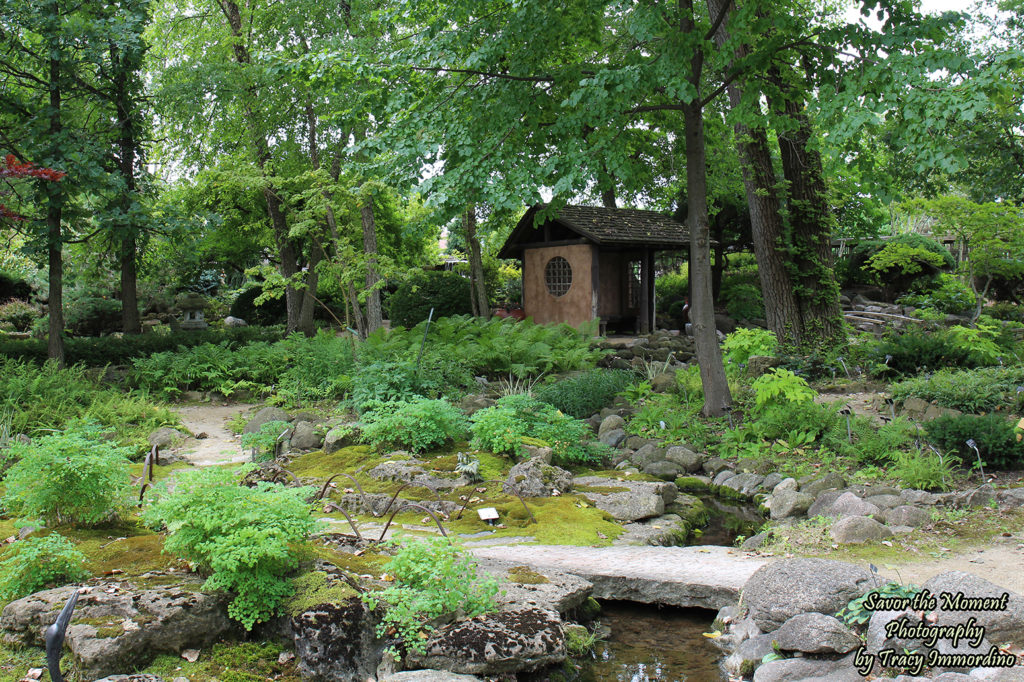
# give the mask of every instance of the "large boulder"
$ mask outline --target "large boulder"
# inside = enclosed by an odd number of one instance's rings
[[[665,482],[661,483],[623,480],[592,476],[575,479],[576,492],[587,498],[598,508],[611,514],[616,520],[630,522],[662,515],[667,504],[671,504],[679,493],[674,483]]]
[[[703,458],[701,455],[684,446],[678,445],[667,447],[665,454],[665,460],[676,464],[687,473],[694,473],[700,471]]]
[[[281,421],[288,422],[290,419],[289,415],[283,410],[277,407],[264,407],[257,412],[246,424],[243,430],[243,434],[258,433],[264,424],[274,421]]]
[[[355,445],[358,441],[359,431],[354,425],[345,424],[331,427],[324,436],[323,446],[324,452],[331,453],[351,445]]]
[[[624,431],[626,423],[624,419],[617,414],[611,414],[603,419],[598,430],[598,437],[603,440],[603,437],[607,434],[613,431],[618,430]]]
[[[858,636],[834,617],[818,613],[804,613],[793,616],[772,634],[773,639],[777,642],[779,649],[787,651],[797,651],[810,654],[846,654],[860,646],[862,642]]]
[[[291,623],[298,663],[298,670],[304,679],[319,682],[361,682],[373,678],[380,656],[374,633],[375,622],[372,613],[357,595],[334,603],[325,603],[313,606],[292,617]]]
[[[324,443],[324,436],[314,424],[308,421],[300,421],[295,424],[293,433],[290,439],[290,444],[293,449],[302,450],[312,450],[319,449]]]
[[[868,570],[846,563],[818,558],[797,558],[774,561],[758,569],[745,584],[742,594],[742,602],[757,625],[765,632],[774,631],[794,615],[811,612],[833,615],[852,600],[862,595],[875,586],[872,574]]]
[[[811,496],[791,489],[787,489],[780,492],[776,492],[772,495],[770,505],[770,513],[771,519],[775,520],[799,516],[803,515],[814,501]]]
[[[92,587],[79,597],[66,637],[66,642],[81,677],[90,680],[143,667],[159,654],[177,654],[186,649],[209,646],[234,628],[227,614],[224,595],[201,593],[199,581],[140,590],[127,583],[107,583]],[[43,632],[52,623],[76,587],[68,586],[40,592],[7,604],[0,616],[0,627],[5,641],[27,645],[43,645]]]
[[[722,484],[724,487],[729,488],[745,496],[750,497],[759,491],[761,484],[764,479],[763,475],[748,472],[746,473],[741,473],[731,477]]]
[[[846,485],[845,480],[841,474],[833,472],[819,478],[813,478],[806,482],[801,479],[800,486],[800,491],[816,497],[823,491],[831,489],[843,489]]]
[[[591,582],[572,574],[548,568],[531,568],[516,562],[482,557],[477,560],[478,568],[501,582],[503,591],[497,598],[498,605],[504,610],[515,610],[528,606],[562,614],[566,614],[582,606],[592,594],[593,586]]]
[[[885,522],[890,526],[900,526],[919,527],[931,523],[931,514],[923,509],[907,505],[901,505],[893,508],[884,513]]]
[[[954,625],[967,622],[971,618],[975,619],[977,624],[985,628],[985,636],[995,643],[1013,642],[1019,646],[1024,644],[1024,597],[973,574],[960,571],[948,571],[935,576],[924,583],[921,587],[930,591],[938,600],[936,612],[938,617],[936,625]],[[965,610],[947,609],[941,597],[942,592],[952,597],[962,595],[967,598],[986,598],[990,600],[1001,598],[1005,594],[1005,609],[1001,603],[989,609]],[[950,603],[951,608],[959,605]]]
[[[876,505],[866,502],[852,492],[847,491],[841,494],[833,503],[831,508],[834,515],[845,516],[871,516],[880,512],[880,510]]]
[[[548,497],[554,493],[559,494],[570,492],[573,484],[573,477],[571,473],[558,467],[545,463],[541,458],[534,458],[516,464],[510,471],[502,489],[507,493],[515,492],[524,497]]]
[[[412,651],[407,658],[408,667],[438,669],[462,674],[495,675],[532,671],[563,662],[566,657],[565,640],[559,616],[555,612],[532,608],[497,612],[446,625],[435,630],[426,642],[423,655]]]
[[[862,682],[865,678],[858,673],[853,663],[854,653],[838,660],[802,658],[775,660],[760,666],[756,671],[753,678],[753,682]]]
[[[176,429],[169,427],[162,427],[150,433],[147,437],[147,441],[151,447],[156,446],[162,450],[171,447],[185,438],[185,434]]]
[[[842,518],[833,525],[830,531],[831,536],[838,544],[856,544],[878,540],[882,540],[893,536],[893,531],[886,526],[873,519],[862,516],[848,516]]]

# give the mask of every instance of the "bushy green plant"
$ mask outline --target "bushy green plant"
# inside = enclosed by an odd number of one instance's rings
[[[975,296],[973,290],[959,278],[949,273],[941,273],[934,284],[921,291],[905,295],[898,300],[899,304],[924,308],[931,308],[944,313],[960,314],[971,309],[975,306]]]
[[[870,418],[856,414],[851,419],[852,444],[847,441],[848,435],[845,428],[841,423],[834,428],[826,442],[828,446],[864,465],[885,465],[891,460],[896,452],[909,448],[917,436],[918,429],[914,423],[902,417],[877,427],[873,423]]]
[[[253,450],[252,462],[262,462],[274,459],[277,455],[279,443],[292,427],[287,421],[274,420],[261,425],[259,431],[241,435],[241,445],[244,450]]]
[[[765,308],[762,291],[759,285],[746,282],[731,282],[723,281],[721,293],[721,299],[727,313],[732,317],[739,320],[763,319],[765,315]]]
[[[426,639],[423,634],[433,628],[429,622],[444,616],[459,615],[474,617],[495,610],[499,585],[495,579],[480,573],[473,556],[444,538],[413,540],[402,546],[385,567],[386,573],[394,579],[393,584],[381,591],[363,593],[362,598],[372,610],[384,606],[377,632],[379,636],[386,636],[393,628],[402,644],[408,650],[423,653]]]
[[[129,486],[129,448],[120,448],[103,437],[101,426],[88,422],[70,422],[64,431],[37,437],[30,443],[14,442],[9,446],[8,457],[17,460],[6,475],[3,502],[8,511],[21,516],[45,519],[50,527],[66,523],[93,525],[105,521],[123,509],[127,501]]]
[[[755,394],[756,408],[761,409],[770,404],[787,403],[803,403],[812,401],[817,393],[809,386],[806,380],[783,368],[774,368],[767,373],[756,379],[751,386]]]
[[[212,468],[178,473],[172,493],[161,484],[154,493],[144,514],[145,522],[155,528],[167,528],[166,550],[190,562],[209,575],[203,588],[230,591],[234,596],[228,607],[229,615],[249,630],[257,623],[269,619],[293,589],[284,577],[297,567],[302,547],[318,527],[305,500],[312,494],[312,488],[291,488],[262,481],[252,488],[238,485],[238,473]]]
[[[1024,309],[1020,304],[1004,301],[1000,301],[984,308],[984,313],[992,318],[1004,321],[1024,323]]]
[[[610,405],[616,395],[625,389],[630,382],[636,379],[636,375],[628,370],[602,369],[595,368],[574,376],[560,377],[554,381],[537,387],[533,392],[535,397],[576,418],[584,419]]]
[[[861,242],[852,252],[848,272],[850,279],[847,284],[858,283],[883,284],[892,296],[914,289],[920,290],[928,286],[940,270],[952,268],[955,264],[953,257],[942,244],[923,235],[912,233],[904,233],[887,240],[871,240]]]
[[[263,294],[263,288],[257,284],[242,290],[235,298],[230,305],[229,314],[234,317],[244,320],[250,325],[274,325],[286,323],[287,315],[285,297],[270,298],[257,305],[255,300]]]
[[[413,271],[388,298],[387,307],[392,324],[408,328],[413,327],[426,320],[432,307],[434,310],[434,319],[471,313],[470,286],[468,279],[455,272],[447,271]]]
[[[1017,441],[1013,426],[1009,421],[999,414],[990,414],[982,416],[973,415],[941,416],[925,424],[925,431],[929,440],[942,451],[956,453],[967,466],[973,465],[977,458],[976,453],[965,442],[972,438],[984,463],[988,466],[998,469],[1017,469],[1024,459],[1024,442]]]
[[[83,566],[86,558],[69,540],[57,533],[52,532],[44,536],[31,536],[16,542],[3,554],[0,563],[0,602],[15,600],[46,588],[85,580],[90,575]]]
[[[985,412],[1016,405],[1019,399],[1017,389],[1024,384],[1024,366],[1010,366],[963,370],[953,369],[942,369],[929,376],[910,378],[891,385],[889,389],[894,400],[901,402],[914,397],[946,407],[968,412]]]
[[[760,439],[768,441],[782,439],[789,441],[799,440],[793,435],[797,433],[805,434],[812,441],[816,441],[838,429],[842,418],[838,413],[838,408],[833,405],[816,403],[811,400],[792,402],[774,402],[766,405],[747,426]]]
[[[24,301],[13,299],[0,305],[0,330],[6,324],[14,331],[24,332],[30,328],[33,322],[39,315],[39,310],[34,306]]]
[[[468,422],[460,410],[445,400],[415,398],[407,402],[403,401],[382,404],[379,408],[363,413],[362,438],[379,450],[387,448],[401,448],[417,453],[433,449],[453,440],[462,438],[468,432]]]
[[[1004,355],[1004,351],[996,341],[1000,330],[995,326],[978,323],[974,328],[961,325],[950,327],[947,333],[951,336],[953,342],[966,353],[968,360],[977,366],[989,366],[997,364]]]
[[[978,365],[970,360],[967,349],[957,345],[945,330],[933,330],[917,328],[911,328],[902,333],[896,332],[888,334],[878,342],[866,344],[861,352],[872,365],[872,373],[880,374],[891,373],[905,375],[912,375],[923,371],[936,370],[946,367],[973,367]]]
[[[893,461],[888,472],[894,477],[905,487],[924,490],[948,490],[956,467],[959,461],[955,456],[949,455],[945,456],[932,452],[915,448],[907,451],[897,451],[893,456]]]
[[[750,357],[755,355],[768,356],[773,355],[778,346],[778,340],[774,333],[766,329],[752,328],[740,328],[727,335],[722,344],[723,355],[727,363],[737,365],[747,363]]]
[[[501,454],[517,454],[520,450],[524,437],[541,440],[551,447],[557,463],[578,463],[594,460],[594,453],[586,444],[590,429],[589,425],[562,413],[553,407],[525,394],[507,396],[498,400],[495,406],[478,411],[471,416],[473,438],[470,444],[475,448]]]

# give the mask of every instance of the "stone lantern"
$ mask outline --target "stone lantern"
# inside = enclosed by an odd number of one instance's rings
[[[205,299],[199,294],[190,293],[180,298],[178,307],[181,311],[181,316],[180,329],[185,330],[202,330],[207,329],[208,324],[204,316],[204,312],[207,306]]]

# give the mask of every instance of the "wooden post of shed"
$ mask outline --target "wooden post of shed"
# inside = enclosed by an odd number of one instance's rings
[[[645,248],[640,262],[640,291],[638,311],[640,332],[642,334],[649,334],[651,331],[651,318],[650,314],[651,300],[651,292],[652,276],[650,258],[650,250]]]

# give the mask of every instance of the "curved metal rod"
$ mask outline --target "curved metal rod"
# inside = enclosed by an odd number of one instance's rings
[[[366,495],[358,481],[354,477],[354,476],[344,472],[340,472],[333,475],[325,482],[320,491],[314,499],[317,500],[323,499],[326,494],[330,484],[333,480],[339,476],[343,476],[352,481],[364,499],[364,507],[365,505],[365,495]]]
[[[301,482],[296,475],[289,470],[283,467],[280,467],[281,471],[289,475],[294,482],[300,486],[301,486]]]
[[[432,511],[422,505],[409,502],[405,502],[394,511],[389,518],[380,536],[376,542],[378,544],[382,542],[395,516],[404,509],[408,507],[419,509],[427,513],[434,521],[443,536],[450,540],[440,521]]]
[[[493,483],[500,483],[509,487],[513,495],[517,497],[522,504],[529,517],[530,523],[538,523],[525,501],[514,485],[506,483],[508,481],[496,480],[487,480],[467,485],[464,487],[475,486],[482,484]],[[463,513],[468,506],[472,495],[467,495],[466,501],[460,509],[455,518],[460,520]]]
[[[149,483],[143,482],[140,489],[139,496],[139,505],[141,506],[143,502],[144,495],[146,491],[149,487]]]
[[[159,445],[153,445],[151,452],[151,456],[153,460],[154,465],[158,466],[160,465],[159,456]]]
[[[380,514],[375,514],[371,509],[371,513],[377,518],[384,516],[390,509],[398,497],[399,493],[407,487],[419,487],[426,488],[432,492],[435,496],[439,505],[438,511],[447,519],[450,517],[444,511],[442,507],[443,501],[438,492],[429,486],[414,484],[410,482],[402,485],[394,494],[386,507]]]
[[[77,588],[71,595],[54,623],[47,628],[44,636],[48,671],[52,682],[65,682],[60,669],[60,661],[67,628],[72,617],[75,606],[79,597],[79,591]]]
[[[350,525],[356,536],[359,541],[364,540],[354,521],[350,515],[342,508],[338,505],[332,502],[328,502],[324,509],[328,510],[333,509],[343,514]]]

